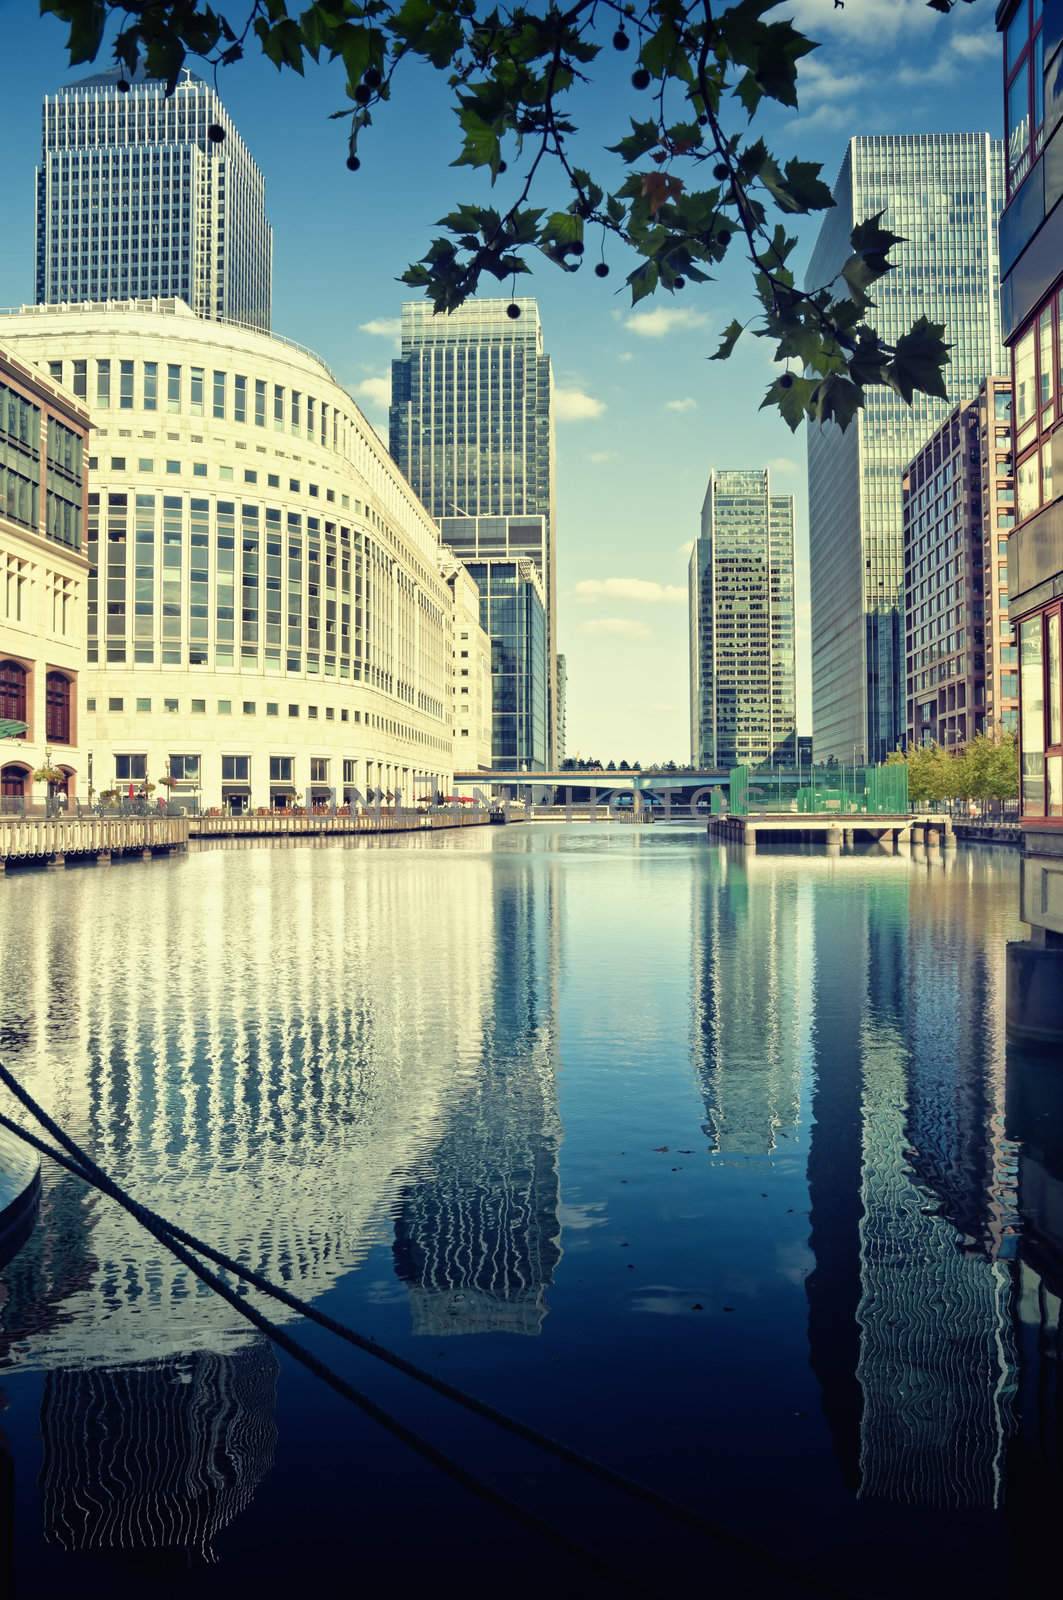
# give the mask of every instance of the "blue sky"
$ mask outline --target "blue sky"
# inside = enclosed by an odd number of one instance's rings
[[[728,364],[707,362],[722,327],[751,310],[738,258],[716,283],[645,301],[635,314],[616,289],[631,264],[610,246],[611,279],[560,273],[546,262],[518,286],[539,299],[558,389],[559,632],[569,678],[568,753],[648,761],[688,755],[686,565],[710,467],[772,466],[777,492],[794,492],[798,505],[799,721],[809,731],[805,440],[758,406],[771,369],[768,342],[746,338]],[[223,97],[266,176],[268,206],[275,233],[273,328],[317,350],[352,390],[373,422],[386,425],[386,381],[403,287],[395,279],[425,249],[440,216],[456,202],[481,198],[483,181],[467,169],[449,168],[460,142],[442,85],[428,72],[398,91],[361,147],[362,171],[346,173],[342,124],[327,119],[343,102],[341,70],[323,66],[302,80],[251,57],[220,77]],[[820,160],[832,184],[850,134],[1001,128],[1000,65],[991,0],[976,0],[943,17],[915,0],[798,0],[778,12],[796,17],[823,46],[801,69],[801,112],[765,118],[764,131],[777,154]],[[52,18],[39,19],[32,0],[0,0],[0,93],[4,130],[0,185],[0,305],[18,305],[33,294],[33,173],[39,150],[40,100],[65,78],[64,28]],[[609,54],[596,84],[575,107],[578,159],[593,171],[611,171],[602,153],[643,110],[644,99],[627,85],[632,58]],[[568,195],[550,178],[537,203],[567,203]],[[516,165],[496,190],[500,200],[521,180]],[[800,229],[803,249],[815,238],[815,218]]]

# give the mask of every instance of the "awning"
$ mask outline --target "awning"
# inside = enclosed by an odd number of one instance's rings
[[[6,719],[0,719],[0,738],[24,737],[28,726],[26,722]]]

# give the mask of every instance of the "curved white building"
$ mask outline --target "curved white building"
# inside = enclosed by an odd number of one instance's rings
[[[374,791],[415,794],[450,790],[454,759],[454,600],[440,568],[446,559],[435,524],[356,405],[317,356],[277,336],[197,317],[179,300],[28,307],[0,316],[0,343],[63,383],[88,406],[93,422],[86,552],[91,563],[82,747],[89,770],[78,774],[79,795],[174,778],[174,795],[241,809]]]

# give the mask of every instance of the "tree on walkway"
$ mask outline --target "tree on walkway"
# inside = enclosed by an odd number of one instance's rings
[[[910,403],[916,391],[944,397],[945,328],[923,316],[891,346],[866,321],[874,285],[895,266],[890,252],[904,240],[882,226],[881,213],[856,226],[840,274],[802,290],[791,265],[798,242],[788,224],[834,205],[818,163],[775,155],[752,130],[763,107],[798,108],[798,64],[819,46],[790,20],[769,16],[778,0],[739,0],[716,9],[709,0],[578,0],[498,9],[492,0],[318,0],[291,12],[285,0],[236,0],[229,16],[206,0],[40,0],[41,9],[67,23],[70,64],[94,62],[106,45],[127,81],[140,70],[173,88],[185,65],[203,63],[216,76],[255,46],[279,69],[304,74],[308,63],[342,62],[348,102],[331,114],[346,126],[346,166],[357,173],[394,99],[417,106],[417,63],[445,75],[461,135],[455,166],[481,169],[504,195],[497,204],[459,203],[438,222],[441,231],[401,280],[426,293],[437,310],[452,310],[478,291],[484,278],[512,285],[536,253],[569,273],[584,267],[588,239],[601,246],[594,275],[608,278],[607,245],[634,260],[626,276],[633,305],[658,291],[671,295],[709,282],[732,250],[741,251],[750,275],[752,315],[727,326],[713,359],[727,359],[745,331],[772,341],[775,360],[787,366],[768,386],[762,405],[776,407],[793,430],[804,420],[849,422],[870,388],[886,385]],[[611,113],[617,103],[615,56],[629,73],[631,115],[612,145],[596,177],[571,155],[578,123],[597,95]],[[925,0],[932,9],[949,13],[956,0]]]
[[[913,746],[906,751],[894,751],[888,758],[888,764],[899,762],[907,765],[909,798],[916,805],[951,802],[957,799],[1000,802],[1016,798],[1018,793],[1018,769],[1017,742],[1014,735],[1008,733],[998,736],[981,734],[957,751],[950,751],[936,744]]]

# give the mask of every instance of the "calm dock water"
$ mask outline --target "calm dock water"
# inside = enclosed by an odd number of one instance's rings
[[[0,886],[0,1057],[134,1195],[430,1368],[708,1515],[752,1543],[736,1553],[683,1536],[312,1332],[306,1341],[400,1416],[655,1592],[744,1571],[749,1594],[777,1587],[757,1550],[813,1571],[822,1593],[993,1596],[1020,1590],[1050,1553],[1063,1476],[1059,1395],[1063,1092],[1048,1065],[1008,1055],[1004,1039],[1004,943],[1018,934],[1015,858],[994,850],[888,856],[742,853],[706,843],[703,829],[534,825],[297,847],[200,848],[153,865],[11,877]],[[496,1594],[599,1592],[562,1558],[483,1509],[329,1394],[200,1288],[124,1215],[68,1178],[45,1170],[39,1228],[0,1276],[0,1565],[12,1595],[219,1595],[381,1579],[398,1594],[433,1586]]]

